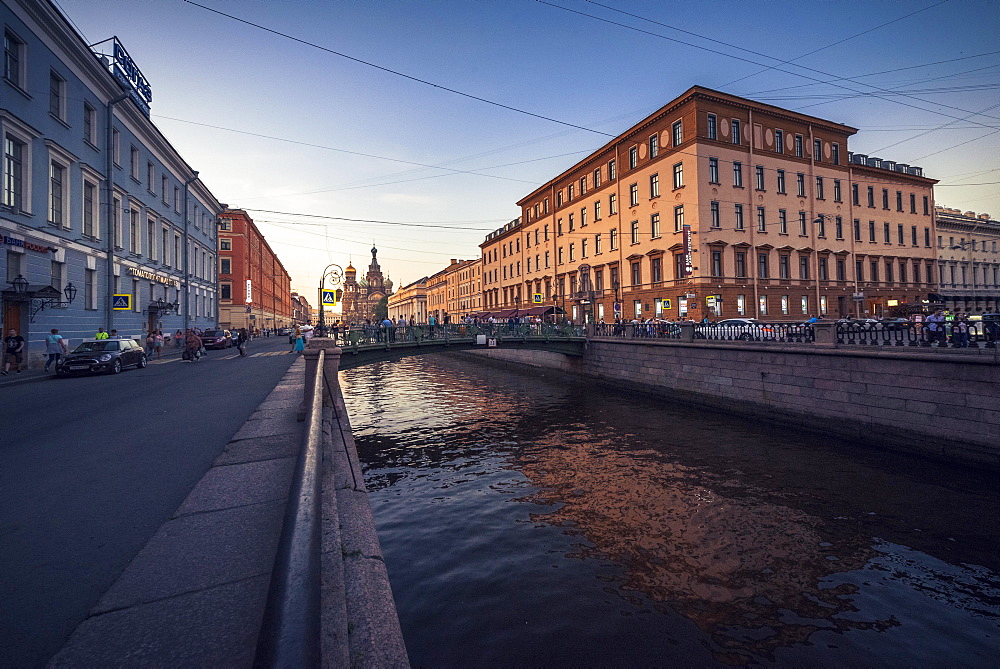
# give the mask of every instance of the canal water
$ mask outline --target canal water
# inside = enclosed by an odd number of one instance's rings
[[[539,370],[523,371],[458,355],[431,355],[341,372],[342,383],[411,662],[420,667],[549,666],[730,666],[766,664],[820,667],[867,666],[997,666],[1000,632],[1000,497],[997,475],[970,468],[953,467],[852,442],[668,402]]]

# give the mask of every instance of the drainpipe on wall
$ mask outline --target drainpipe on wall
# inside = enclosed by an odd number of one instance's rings
[[[115,327],[113,320],[114,313],[113,304],[115,291],[114,278],[115,231],[113,227],[114,221],[114,190],[113,183],[114,171],[113,122],[114,106],[128,98],[131,91],[122,93],[108,102],[106,108],[106,160],[105,191],[107,211],[107,280],[106,303],[106,327],[108,332]]]
[[[184,246],[183,265],[183,276],[184,296],[183,319],[183,332],[187,332],[189,324],[190,280],[189,263],[189,249],[190,245],[189,234],[189,185],[198,179],[199,171],[192,171],[192,176],[184,182],[183,209]]]

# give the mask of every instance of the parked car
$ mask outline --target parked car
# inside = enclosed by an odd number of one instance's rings
[[[225,349],[234,345],[232,335],[229,330],[205,330],[201,336],[202,345],[207,349]]]
[[[293,329],[289,328],[279,328],[276,332],[277,337],[278,336],[287,336],[291,334]]]
[[[125,367],[132,366],[141,369],[147,367],[147,359],[143,348],[132,339],[86,340],[71,352],[62,357],[56,368],[57,377],[74,374],[101,373],[119,374]]]
[[[711,328],[716,334],[715,338],[743,340],[768,340],[775,339],[775,332],[773,326],[753,318],[730,318],[721,320],[703,327]]]

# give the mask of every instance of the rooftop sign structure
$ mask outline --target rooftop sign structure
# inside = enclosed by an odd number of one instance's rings
[[[112,54],[107,54],[95,49],[95,53],[102,61],[121,84],[130,90],[130,97],[147,117],[150,113],[150,106],[152,99],[151,87],[149,83],[117,37],[113,37],[109,39],[90,46],[94,47],[111,42],[112,48]]]

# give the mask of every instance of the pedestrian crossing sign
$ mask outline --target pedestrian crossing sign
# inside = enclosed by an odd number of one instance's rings
[[[335,290],[322,290],[322,304],[325,306],[337,306],[336,292]]]
[[[532,302],[535,304],[541,304],[543,300],[543,297],[541,293],[533,293],[532,298]]]
[[[132,294],[113,294],[113,310],[132,310]]]

